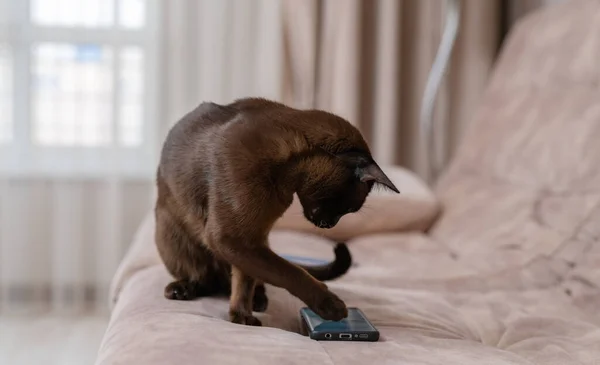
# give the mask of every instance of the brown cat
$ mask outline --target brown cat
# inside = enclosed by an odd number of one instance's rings
[[[158,197],[155,210],[157,248],[168,270],[176,280],[165,288],[165,297],[172,299],[192,299],[196,297],[230,292],[230,320],[235,323],[261,325],[251,312],[265,310],[267,303],[263,282],[284,288],[307,304],[314,311],[327,320],[341,320],[347,316],[347,306],[320,281],[334,278],[345,273],[352,261],[344,243],[336,246],[336,260],[329,266],[316,269],[304,268],[289,262],[270,250],[267,238],[274,223],[292,203],[294,192],[298,195],[306,219],[321,228],[333,228],[344,214],[359,211],[375,182],[398,192],[396,188],[374,161],[366,143],[356,128],[338,116],[320,110],[297,110],[265,99],[247,98],[225,105],[204,102],[180,120],[170,131],[164,144],[157,174]]]

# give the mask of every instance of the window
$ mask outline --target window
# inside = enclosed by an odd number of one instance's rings
[[[115,172],[122,174],[145,175],[152,173],[155,143],[153,139],[156,122],[156,96],[158,25],[158,0],[0,0],[8,3],[8,17],[0,17],[0,172],[12,175],[35,174],[94,175]]]

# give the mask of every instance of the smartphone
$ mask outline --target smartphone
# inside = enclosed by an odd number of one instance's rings
[[[305,307],[300,310],[300,315],[302,319],[304,333],[308,335],[311,339],[322,341],[363,341],[374,342],[378,341],[380,336],[379,332],[367,318],[361,310],[357,308],[348,308],[348,317],[340,321],[332,321],[324,320],[310,309]]]

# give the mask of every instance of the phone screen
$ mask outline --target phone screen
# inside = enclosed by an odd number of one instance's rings
[[[348,308],[348,317],[340,321],[331,321],[325,320],[309,309],[307,308],[303,310],[307,318],[307,320],[312,326],[314,331],[325,332],[363,332],[374,331],[376,330],[366,319],[359,310],[352,308]]]

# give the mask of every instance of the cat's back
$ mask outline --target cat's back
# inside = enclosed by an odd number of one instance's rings
[[[214,141],[211,137],[212,132],[231,120],[235,113],[230,107],[208,102],[199,105],[180,119],[171,129],[168,133],[162,148],[159,165],[157,171],[157,180],[159,201],[169,201],[171,205],[178,206],[191,202],[198,206],[204,206],[207,198],[207,183],[209,179],[210,163],[206,158],[213,147]]]
[[[220,141],[215,136],[220,128],[233,121],[241,114],[249,114],[260,113],[273,108],[286,108],[283,104],[260,98],[246,98],[244,99],[239,99],[227,105],[222,105],[211,102],[206,102],[202,103],[183,117],[172,127],[167,136],[163,147],[161,159],[161,165],[170,165],[174,163],[173,159],[180,160],[182,155],[203,154],[215,146],[212,146]]]
[[[256,129],[260,129],[258,136],[263,135],[270,119],[264,115],[265,111],[282,108],[286,109],[284,105],[264,99],[248,98],[237,100],[230,104],[224,105],[208,102],[201,104],[178,121],[170,130],[163,145],[159,166],[157,172],[158,204],[170,207],[172,214],[184,215],[190,207],[198,212],[206,212],[211,188],[223,173],[228,171],[237,175],[245,170],[256,158],[239,158],[244,154],[243,141],[255,135]],[[244,125],[255,131],[247,133],[230,133],[233,131],[248,132]],[[259,151],[253,148],[255,154]],[[245,162],[240,164],[240,159]]]
[[[230,107],[209,102],[206,102],[201,104],[181,118],[180,120],[173,125],[166,138],[163,148],[163,157],[167,157],[171,154],[177,152],[181,149],[199,139],[204,135],[208,134],[210,130],[224,124],[233,117],[234,111]]]
[[[209,102],[206,102],[201,104],[193,110],[188,113],[175,124],[168,133],[162,148],[160,161],[159,172],[163,176],[167,176],[175,174],[179,171],[188,169],[190,163],[194,163],[197,156],[205,153],[210,147],[211,139],[208,138],[214,129],[219,127],[228,122],[235,115],[235,111],[230,107]]]

